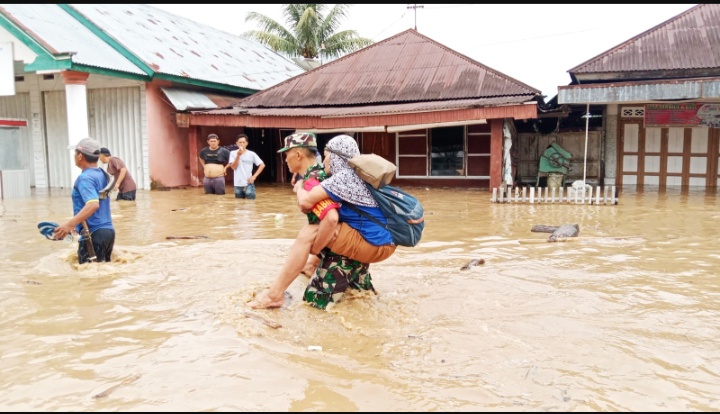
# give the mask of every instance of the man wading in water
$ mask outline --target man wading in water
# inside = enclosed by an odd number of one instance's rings
[[[208,146],[201,150],[199,156],[200,162],[204,169],[204,174],[203,185],[205,194],[210,194],[225,195],[225,176],[226,170],[225,166],[229,160],[230,152],[225,148],[219,146],[220,141],[217,134],[212,133],[208,135]]]
[[[383,226],[362,216],[342,202],[351,203],[384,224],[386,220],[373,197],[361,179],[343,158],[330,153],[328,149],[353,156],[359,154],[359,149],[354,139],[347,135],[338,135],[328,142],[324,158],[325,170],[330,176],[318,184],[306,189],[304,180],[299,180],[295,186],[299,205],[303,211],[320,213],[317,217],[323,217],[320,225],[309,223],[303,226],[291,248],[282,269],[269,288],[259,293],[248,305],[252,308],[265,308],[282,307],[285,302],[284,292],[307,265],[309,253],[319,253],[322,257],[317,270],[312,277],[302,299],[323,310],[330,303],[339,301],[347,288],[374,291],[369,271],[369,264],[383,261],[393,254],[396,248],[389,231]],[[314,164],[314,152],[309,148],[294,149],[297,147],[310,147],[306,144],[293,146],[293,136],[286,137],[286,146],[279,151],[287,151],[287,163],[291,173],[304,171],[291,157],[302,157],[305,170]],[[332,223],[331,232],[324,232],[325,222]],[[340,207],[326,209],[328,205],[340,203]],[[299,154],[299,150],[305,150],[304,155]]]

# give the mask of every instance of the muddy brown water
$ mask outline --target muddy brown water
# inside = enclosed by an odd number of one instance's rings
[[[72,213],[69,190],[34,190],[30,198],[0,202],[0,408],[5,411],[715,411],[720,410],[720,254],[718,247],[720,204],[717,194],[699,190],[622,191],[618,206],[493,204],[487,191],[407,188],[422,200],[427,214],[425,234],[417,248],[401,248],[389,259],[370,268],[378,293],[353,294],[323,313],[300,301],[307,278],[301,276],[288,288],[293,300],[286,309],[259,311],[261,318],[245,318],[245,303],[272,280],[305,217],[297,211],[290,185],[260,185],[254,201],[234,199],[230,187],[226,196],[204,195],[201,188],[138,192],[137,202],[112,202],[112,214],[117,231],[116,258],[112,263],[75,265],[75,242],[49,241],[38,233],[37,222],[67,220]],[[535,224],[557,225],[577,222],[581,237],[565,242],[545,243],[548,234],[529,232]],[[484,264],[461,270],[472,259],[484,259]],[[170,236],[204,236],[208,239],[166,239]],[[273,330],[263,318],[282,326]]]

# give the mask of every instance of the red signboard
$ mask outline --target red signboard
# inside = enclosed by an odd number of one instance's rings
[[[21,127],[19,126],[26,127],[27,125],[27,120],[23,119],[1,118],[0,119],[0,127]]]
[[[720,127],[720,104],[712,103],[660,103],[645,105],[645,126],[699,126]]]

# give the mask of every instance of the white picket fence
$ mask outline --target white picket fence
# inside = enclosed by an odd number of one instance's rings
[[[615,186],[597,187],[588,186],[585,191],[571,187],[565,188],[561,187],[557,188],[541,187],[518,187],[505,189],[504,187],[497,188],[493,188],[491,202],[498,203],[516,203],[575,204],[600,205],[617,205],[619,200],[617,195]]]

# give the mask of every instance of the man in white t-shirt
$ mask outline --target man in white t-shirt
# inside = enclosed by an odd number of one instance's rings
[[[230,152],[229,162],[226,167],[234,169],[234,190],[235,198],[255,199],[256,195],[254,182],[259,174],[266,168],[264,163],[255,152],[247,149],[248,141],[247,135],[243,134],[239,134],[236,139],[238,149]],[[253,167],[257,167],[254,173],[253,172]]]

